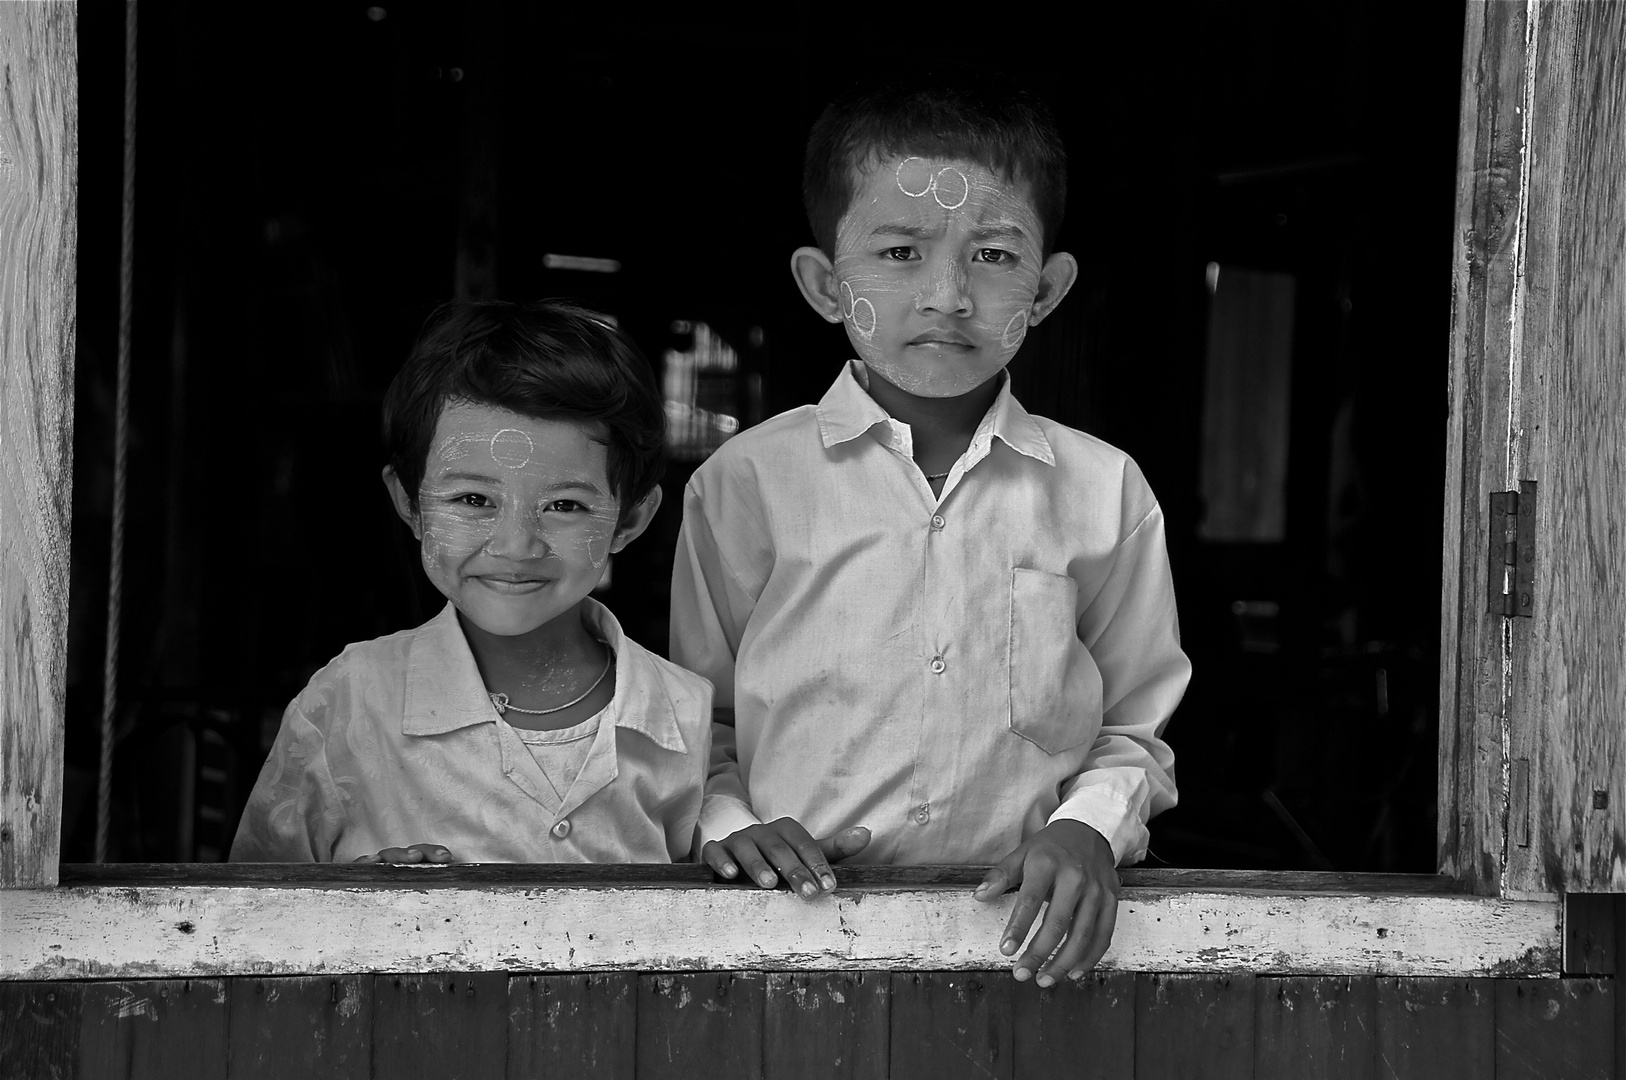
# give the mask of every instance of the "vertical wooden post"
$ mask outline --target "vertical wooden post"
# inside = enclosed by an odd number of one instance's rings
[[[1491,3],[1469,3],[1464,54],[1452,321],[1446,501],[1438,835],[1441,869],[1482,893],[1526,896],[1572,890],[1626,891],[1626,690],[1626,411],[1626,191],[1626,7],[1617,4]],[[1529,617],[1488,612],[1490,494],[1533,490],[1535,494],[1534,552],[1520,550],[1534,581]]]
[[[69,4],[0,4],[0,306],[0,619],[0,833],[0,887],[47,886],[56,883],[60,838],[72,476],[73,363],[75,341],[78,147],[77,11]]]

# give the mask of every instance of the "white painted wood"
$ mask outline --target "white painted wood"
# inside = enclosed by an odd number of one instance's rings
[[[841,893],[809,904],[786,893],[728,889],[620,888],[439,888],[403,889],[224,888],[184,887],[34,889],[0,893],[0,979],[128,978],[361,972],[799,969],[995,969],[1009,965],[996,946],[1014,897],[986,906],[959,888],[876,889]],[[1453,895],[1411,896],[1131,890],[1122,899],[1114,940],[1102,968],[1151,971],[1417,975],[1557,974],[1561,947],[1559,904]]]

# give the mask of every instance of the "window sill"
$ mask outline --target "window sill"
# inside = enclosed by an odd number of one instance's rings
[[[1,893],[0,980],[457,971],[995,969],[1010,965],[996,945],[1014,898],[981,905],[968,894],[982,872],[972,867],[848,867],[835,895],[807,904],[786,892],[712,883],[710,871],[696,866],[523,866],[167,865],[63,866],[60,886]],[[1561,917],[1558,899],[1512,900],[1464,895],[1436,876],[1128,869],[1112,946],[1100,966],[1108,970],[1424,976],[1553,975],[1561,967]]]

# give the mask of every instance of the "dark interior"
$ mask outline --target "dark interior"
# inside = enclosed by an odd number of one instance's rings
[[[757,31],[726,23],[560,13],[555,5],[343,2],[304,6],[141,5],[131,434],[110,860],[219,861],[285,703],[343,645],[418,624],[440,608],[380,484],[379,401],[410,340],[435,303],[453,296],[576,296],[616,317],[660,368],[668,351],[693,352],[703,322],[739,360],[700,371],[698,403],[746,424],[820,396],[849,354],[844,336],[808,311],[787,273],[791,250],[811,241],[798,195],[802,140],[824,101],[878,67],[969,69],[1039,87],[1063,126],[1073,169],[1068,216],[1057,246],[1078,256],[1083,276],[1056,316],[1031,333],[1010,370],[1025,405],[1119,445],[1137,459],[1162,501],[1194,682],[1167,733],[1177,753],[1181,806],[1154,821],[1151,865],[1433,872],[1448,317],[1462,5],[1208,3],[1092,6],[1080,32],[942,24],[892,36],[820,7]],[[117,5],[81,6],[80,270],[64,862],[92,858],[110,541],[124,86],[122,13]],[[658,524],[616,561],[605,598],[634,638],[662,652],[680,489],[701,450],[677,447]],[[1204,477],[1204,461],[1268,465],[1264,486]],[[548,254],[615,260],[618,273],[549,267]],[[1261,326],[1274,326],[1280,365],[1259,367]],[[1253,282],[1255,305],[1220,310],[1234,282]],[[1255,491],[1251,501],[1222,506],[1215,491]]]

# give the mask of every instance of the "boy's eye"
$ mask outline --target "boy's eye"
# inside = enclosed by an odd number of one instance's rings
[[[1005,264],[1017,261],[1014,253],[1000,249],[985,248],[978,251],[974,257],[976,261],[994,264]]]
[[[488,496],[478,493],[471,492],[461,494],[454,497],[453,502],[477,508],[488,508],[495,505]]]
[[[565,499],[552,500],[545,508],[549,511],[568,514],[588,509],[575,500]]]
[[[903,246],[885,249],[882,253],[882,257],[894,261],[910,261],[917,257],[915,251],[912,247]]]

